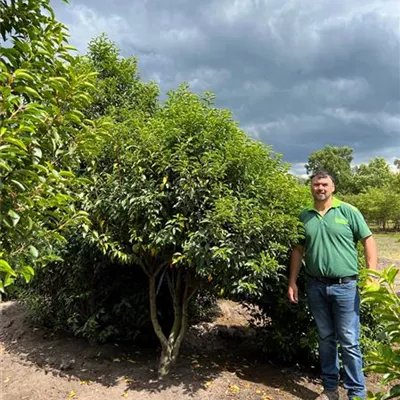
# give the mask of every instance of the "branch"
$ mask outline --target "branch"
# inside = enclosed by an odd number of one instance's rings
[[[181,291],[183,271],[181,267],[178,272],[176,287],[172,296],[174,312],[174,321],[173,326],[171,329],[171,333],[170,338],[174,341],[178,337],[181,327],[182,319],[181,296]]]
[[[190,287],[192,275],[191,272],[187,272],[187,279],[186,279],[182,302],[181,317],[181,325],[179,334],[176,343],[176,348],[175,346],[176,351],[179,351],[180,346],[186,333],[188,326],[188,314],[189,298],[193,295],[195,291],[190,291]]]
[[[146,275],[150,280],[151,276],[147,269],[146,268],[146,267],[142,261],[139,261],[138,263],[141,268]],[[138,260],[140,259],[138,256]]]
[[[163,348],[168,348],[168,341],[162,330],[161,326],[158,320],[157,314],[156,295],[156,277],[157,276],[153,275],[149,277],[150,311],[151,319],[154,330]]]

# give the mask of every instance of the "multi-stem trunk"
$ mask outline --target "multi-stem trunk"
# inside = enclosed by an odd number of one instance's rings
[[[161,353],[158,372],[160,377],[167,375],[177,359],[182,342],[187,330],[188,324],[188,309],[189,301],[195,290],[191,281],[192,272],[180,267],[176,273],[167,273],[167,279],[172,299],[174,311],[174,322],[168,337],[164,333],[157,317],[156,288],[156,275],[149,276],[150,304],[151,321],[155,332],[161,344]]]

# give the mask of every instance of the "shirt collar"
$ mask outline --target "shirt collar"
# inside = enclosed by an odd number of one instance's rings
[[[337,208],[341,206],[343,202],[335,197],[333,197],[333,200],[330,208]],[[309,203],[306,209],[309,211],[315,211],[314,204],[315,203]]]

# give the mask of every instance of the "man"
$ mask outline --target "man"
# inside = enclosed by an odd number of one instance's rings
[[[302,244],[292,250],[288,294],[289,302],[298,303],[298,288],[296,284],[303,256],[305,257],[305,271],[307,279],[306,289],[309,306],[317,325],[319,336],[319,351],[324,391],[316,400],[339,400],[338,386],[339,374],[338,343],[340,344],[344,376],[343,383],[348,392],[349,400],[356,397],[365,398],[366,394],[364,376],[362,370],[362,358],[359,345],[360,322],[359,313],[360,300],[357,284],[358,273],[357,250],[356,245],[358,241],[362,243],[368,268],[375,271],[377,264],[377,253],[375,241],[362,215],[356,208],[333,197],[335,186],[333,177],[326,171],[318,171],[311,176],[311,192],[314,200],[313,205],[301,212],[300,219],[303,224],[305,236]]]

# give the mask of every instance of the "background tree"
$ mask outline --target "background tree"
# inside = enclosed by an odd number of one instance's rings
[[[308,162],[305,166],[307,173],[312,174],[312,172],[322,169],[328,170],[334,176],[335,180],[336,191],[340,193],[345,193],[351,191],[351,163],[353,159],[353,150],[348,147],[340,147],[330,146],[326,145],[323,149],[311,153],[308,158]]]
[[[400,220],[400,193],[394,191],[390,185],[383,188],[370,188],[366,191],[357,195],[344,196],[343,199],[356,206],[362,213],[367,220],[367,221],[375,223],[385,231],[388,227],[389,220],[395,223]]]
[[[155,112],[159,105],[158,101],[159,89],[157,85],[153,82],[148,83],[141,81],[137,65],[137,59],[134,57],[121,57],[118,47],[108,38],[106,34],[102,35],[90,41],[88,45],[88,52],[87,56],[89,63],[89,68],[97,71],[96,88],[93,92],[93,99],[87,111],[87,115],[91,118],[96,118],[107,115],[113,118],[115,122],[124,122],[128,113],[140,113],[146,116],[151,116]]]
[[[54,258],[54,246],[57,241],[62,240],[61,229],[80,219],[85,215],[75,209],[73,203],[76,186],[80,184],[74,177],[70,167],[78,163],[80,155],[91,152],[100,140],[101,125],[85,119],[82,112],[90,103],[89,89],[93,88],[94,72],[89,70],[81,74],[76,69],[81,59],[71,55],[72,47],[68,45],[66,28],[56,20],[48,0],[12,1],[0,0],[0,35],[7,45],[0,48],[0,166],[1,188],[0,201],[1,209],[0,222],[1,226],[0,247],[0,292],[20,274],[29,282],[33,274],[35,265],[45,263]]]
[[[394,229],[398,229],[400,217],[400,174],[391,170],[390,166],[384,158],[380,157],[375,157],[367,164],[362,164],[353,168],[353,182],[351,195],[342,195],[343,199],[357,206],[369,222],[375,223],[384,230],[393,225]]]
[[[369,188],[382,188],[391,184],[393,180],[393,174],[388,163],[384,158],[380,157],[376,157],[371,160],[368,164],[361,164],[360,166],[356,166],[353,170],[353,185],[352,192],[356,194],[361,192],[365,192]]]

